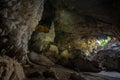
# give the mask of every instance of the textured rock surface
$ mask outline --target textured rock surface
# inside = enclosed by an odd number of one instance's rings
[[[81,72],[81,71],[86,72],[84,71],[89,72],[97,72],[101,71],[101,70],[98,63],[96,61],[92,61],[88,60],[86,56],[82,54],[81,54],[80,50],[72,49],[74,50],[69,51],[71,50],[64,50],[61,54],[59,59],[57,63],[69,68],[70,68],[76,71]]]
[[[69,69],[63,68],[65,67],[58,66],[52,67],[48,69],[44,68],[46,67],[39,66],[35,67],[36,66],[32,67],[29,67],[25,68],[25,72],[27,72],[27,78],[30,80],[120,80],[120,78],[111,77],[102,75],[97,73],[87,73],[89,72],[82,73],[84,72],[79,73]]]
[[[56,25],[54,25],[58,27],[56,27],[56,31],[57,31],[61,30],[65,32],[74,33],[75,35],[77,34],[81,36],[87,35],[85,36],[94,35],[106,34],[116,36],[118,37],[119,35],[120,37],[119,32],[116,27],[116,25],[113,25],[113,24],[106,21],[104,21],[106,16],[108,19],[109,17],[110,16],[101,15],[101,13],[93,12],[98,10],[97,9],[98,8],[100,7],[96,6],[95,5],[96,9],[95,9],[91,9],[94,7],[90,5],[89,4],[88,2],[88,7],[89,6],[90,6],[90,10],[89,8],[88,12],[85,11],[79,7],[79,4],[78,6],[76,2],[78,2],[76,1],[74,1],[73,6],[71,6],[72,1],[68,1],[66,0],[64,1],[68,2],[64,4],[61,4],[61,6],[66,5],[67,8],[62,7],[58,7],[58,10],[56,12],[56,19],[55,17]],[[102,18],[99,21],[100,16],[100,14]],[[67,3],[69,4],[67,6]],[[85,4],[87,4],[87,3],[83,3]],[[82,7],[83,8],[86,6]],[[71,5],[69,5],[70,3]],[[106,14],[105,12],[104,14]],[[79,2],[81,1],[78,1]],[[84,2],[81,2],[82,3]],[[76,3],[76,6],[75,4]],[[75,8],[72,8],[73,7]],[[104,12],[104,9],[103,10]],[[90,11],[92,12],[89,12]]]
[[[102,50],[101,52],[100,50],[94,58],[96,60],[100,62],[101,66],[105,68],[106,70],[115,71],[120,71],[120,67],[119,69],[120,65],[120,51],[114,50]]]
[[[53,66],[55,64],[45,56],[38,54],[34,52],[30,52],[29,54],[28,52],[28,56],[31,62],[39,65],[48,66]]]
[[[54,24],[52,24],[50,28],[49,32],[45,33],[46,32],[35,31],[32,36],[30,41],[30,45],[28,46],[30,46],[30,50],[33,51],[38,52],[38,53],[46,49],[47,49],[48,45],[50,42],[54,42],[55,34],[54,28]]]
[[[0,20],[0,31],[1,29],[0,38],[1,42],[0,43],[2,46],[1,48],[0,46],[0,50],[1,54],[6,54],[13,57],[16,55],[19,55],[16,57],[18,57],[17,59],[21,58],[21,56],[25,55],[27,53],[28,49],[28,40],[30,39],[32,32],[35,28],[41,18],[42,13],[43,9],[43,0],[9,0],[11,1],[7,0],[1,0],[0,3],[0,17],[1,15]]]
[[[59,54],[59,50],[57,46],[52,44],[50,44],[50,46],[48,50],[45,54],[45,56],[46,56],[55,63],[56,63],[60,55]]]
[[[69,69],[63,68],[65,67],[57,66],[53,67],[49,67],[49,69],[47,69],[44,67],[40,66],[36,67],[35,66],[33,67],[29,67],[26,69],[25,67],[25,71],[27,74],[27,76],[29,80],[76,80],[76,76],[78,80],[84,80],[84,78],[82,78],[82,76],[78,73]],[[29,73],[26,72],[30,71],[29,72]]]
[[[0,53],[4,55],[5,54],[16,59],[21,59],[27,52],[28,54],[28,40],[31,38],[30,44],[30,48],[29,50],[32,51],[44,53],[44,50],[48,47],[49,43],[54,41],[55,33],[55,31],[58,32],[56,36],[57,40],[56,38],[58,49],[54,45],[54,49],[51,49],[50,55],[49,53],[47,57],[52,56],[54,63],[55,61],[57,56],[56,55],[59,55],[58,59],[58,63],[73,69],[80,72],[81,71],[89,71],[98,72],[99,70],[99,66],[97,62],[88,60],[81,55],[82,52],[80,50],[76,51],[76,50],[72,48],[76,48],[76,45],[74,45],[74,41],[92,35],[107,34],[120,38],[120,35],[116,27],[119,23],[119,11],[117,14],[115,13],[119,8],[115,9],[114,5],[115,4],[117,3],[112,0],[110,0],[110,3],[106,6],[107,0],[102,0],[98,1],[94,0],[83,0],[85,1],[79,0],[45,0],[47,2],[46,3],[44,7],[46,11],[47,12],[43,15],[41,23],[40,21],[43,10],[43,0],[1,0],[0,3]],[[28,80],[83,80],[120,80],[120,79],[108,77],[106,76],[98,75],[90,73],[82,75],[76,72],[62,67],[58,67],[58,66],[53,64],[53,62],[46,57],[33,52],[30,52],[28,55],[29,59],[33,64],[23,65],[27,67],[25,69],[24,67]],[[9,80],[7,79],[14,80],[22,80],[26,77],[24,77],[24,73],[20,64],[15,61],[12,60],[7,57],[0,57],[0,79],[3,80]],[[110,56],[106,58],[108,59],[102,64],[109,69],[115,69],[120,67],[118,63],[120,62],[119,56],[117,59],[111,58],[111,54]],[[32,31],[33,32],[35,28],[35,27],[38,23],[38,27],[31,37]],[[102,5],[101,7],[97,6],[95,5]],[[110,8],[111,9],[107,9],[106,7],[110,7]],[[54,7],[56,10],[56,12],[54,12]],[[43,26],[39,26],[40,23]],[[55,27],[56,30],[54,30],[54,25]],[[110,6],[109,5],[113,5],[112,7]],[[55,17],[56,17],[54,22],[54,18]],[[52,22],[53,22],[55,23],[53,25]],[[60,31],[60,35],[59,37],[59,33]],[[111,63],[113,64],[115,65],[111,65]]]
[[[90,61],[86,59],[78,57],[78,58],[73,59],[71,64],[73,64],[74,69],[77,71],[92,72],[100,72],[101,70],[99,66],[98,62],[94,61]]]
[[[0,80],[25,80],[25,76],[22,66],[17,62],[10,58],[6,56],[2,56],[1,58],[0,56]]]

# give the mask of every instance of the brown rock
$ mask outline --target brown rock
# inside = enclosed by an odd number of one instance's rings
[[[10,58],[6,56],[2,56],[2,58],[0,55],[0,80],[25,80],[25,76],[22,66],[17,62]]]
[[[77,73],[72,73],[70,77],[70,80],[86,80],[82,77],[81,76],[81,75]]]
[[[28,56],[31,62],[39,65],[49,66],[53,66],[55,64],[50,60],[46,57],[46,56],[38,54],[34,52],[30,52],[29,54],[28,52]]]
[[[73,58],[72,62],[74,66],[74,69],[78,71],[82,71],[93,72],[99,72],[100,71],[99,64],[95,61],[90,61],[84,58],[79,57],[74,59]]]

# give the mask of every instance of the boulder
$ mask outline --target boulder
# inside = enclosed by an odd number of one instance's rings
[[[53,66],[54,64],[51,60],[46,57],[46,56],[38,54],[34,52],[30,52],[29,54],[28,52],[28,56],[30,61],[31,62],[35,64],[46,66]]]
[[[66,67],[68,67],[72,69],[80,72],[80,71],[95,72],[99,72],[101,70],[97,61],[91,61],[86,58],[87,57],[82,54],[81,55],[81,51],[77,49],[72,49],[74,50],[66,50],[62,52],[60,58],[58,62],[58,64],[60,64]]]
[[[76,71],[80,71],[91,72],[100,72],[101,70],[99,66],[98,62],[94,61],[90,61],[87,59],[81,57],[77,57],[73,59],[72,62],[73,67]]]
[[[6,56],[2,56],[2,58],[0,55],[0,80],[25,80],[26,78],[24,73],[23,68],[21,65],[21,64],[14,60]]]
[[[120,71],[120,67],[119,69],[120,65],[120,51],[114,50],[101,50],[103,51],[99,51],[95,57],[94,55],[94,60],[100,61],[99,62],[103,68],[104,67],[106,70],[115,71]]]
[[[57,46],[53,44],[50,44],[50,47],[49,47],[47,52],[44,53],[49,59],[55,63],[56,63],[59,57],[59,50]]]

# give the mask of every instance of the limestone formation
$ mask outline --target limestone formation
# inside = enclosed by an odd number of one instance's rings
[[[97,73],[101,71],[101,68],[107,68],[104,70],[111,70],[120,71],[120,48],[117,47],[112,43],[102,47],[104,49],[108,49],[108,46],[113,45],[111,48],[115,50],[104,50],[99,52],[95,56],[94,52],[96,48],[97,50],[96,44],[97,40],[101,35],[104,40],[104,35],[110,36],[114,41],[114,38],[120,40],[120,28],[119,30],[120,22],[119,24],[120,18],[120,9],[119,4],[120,6],[120,0],[0,0],[0,80],[120,80],[120,78],[116,78],[102,75]]]
[[[34,51],[40,53],[42,51],[46,50],[49,45],[49,43],[54,42],[55,35],[54,24],[55,23],[53,23],[50,28],[49,32],[45,33],[46,32],[35,31],[32,35],[29,45],[30,48],[28,48],[32,51]],[[42,26],[42,25],[41,24],[41,26]]]
[[[0,43],[2,47],[0,49],[1,54],[6,54],[10,56],[11,57],[15,57],[16,59],[20,59],[20,61],[22,57],[23,59],[23,57],[28,51],[28,41],[31,37],[31,35],[39,21],[40,21],[42,15],[43,9],[43,0],[9,0],[11,1],[7,0],[1,0],[0,3],[0,25],[1,23],[0,28],[1,31],[0,36],[0,40],[4,42],[0,42]]]

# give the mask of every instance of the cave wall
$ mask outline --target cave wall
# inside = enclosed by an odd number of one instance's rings
[[[44,0],[1,0],[0,3],[0,54],[6,54],[10,56],[10,57],[14,57],[18,59],[21,59],[23,55],[25,55],[28,51],[28,40],[30,39],[31,35],[39,21],[40,21],[42,15],[44,3]]]
[[[41,53],[47,49],[49,45],[49,43],[54,42],[55,35],[54,22],[56,8],[56,4],[54,3],[57,1],[51,0],[46,0],[44,3],[44,9],[42,17],[34,32],[33,33],[29,42],[29,49],[30,51],[34,51],[38,53]]]
[[[76,35],[87,35],[92,32],[92,35],[96,34],[96,32],[100,33],[105,32],[105,34],[109,34],[117,37],[120,38],[120,35],[118,30],[116,27],[117,23],[118,24],[117,20],[119,19],[117,12],[119,12],[119,8],[116,3],[118,2],[110,0],[109,5],[105,5],[108,3],[108,0],[102,1],[104,0],[98,1],[94,0],[90,1],[86,0],[84,1],[78,0],[79,1],[73,0],[72,1],[66,0],[57,0],[59,1],[52,0],[48,0],[44,1],[46,2],[44,7],[46,12],[43,14],[41,22],[38,21],[40,21],[43,10],[43,0],[34,0],[36,1],[30,0],[10,0],[12,1],[6,0],[1,0],[0,3],[0,24],[1,22],[0,29],[0,50],[1,54],[6,54],[13,57],[16,53],[21,54],[19,57],[27,53],[28,51],[28,41],[31,37],[32,32],[34,31],[35,27],[37,24],[41,24],[48,27],[50,30],[50,27],[53,21],[55,21],[54,26],[55,26],[55,30],[63,30],[63,31],[72,33],[77,32]],[[113,13],[109,14],[114,8],[115,10]],[[117,5],[115,6],[111,6],[112,4]],[[106,9],[109,8],[110,6],[110,9]],[[53,18],[55,17],[56,19]]]
[[[52,0],[46,0],[45,2],[43,15],[41,20],[38,25],[38,27],[34,33],[33,34],[30,43],[30,47],[29,49],[33,51],[38,52],[42,51],[44,44],[44,49],[50,42],[54,42],[54,37],[52,37],[47,40],[45,39],[50,36],[54,36],[56,32],[56,40],[59,41],[63,42],[63,44],[64,46],[64,42],[69,43],[65,38],[66,38],[70,41],[71,41],[75,42],[75,43],[72,43],[72,45],[75,44],[78,39],[78,42],[82,37],[97,36],[106,34],[112,36],[116,36],[114,37],[120,38],[120,35],[117,27],[117,20],[115,16],[114,18],[114,13],[115,15],[117,11],[112,13],[113,14],[107,14],[113,10],[112,4],[113,4],[110,0],[109,5],[107,5],[108,1],[106,0],[97,1],[95,0],[90,1],[86,0],[85,1],[77,0],[79,1],[73,0],[72,1],[66,0],[56,0],[58,1]],[[54,34],[50,34],[50,30],[49,32],[52,22],[55,28],[55,32]],[[59,36],[63,36],[64,37],[64,32],[67,34],[69,34],[69,37],[68,37],[63,38],[63,41],[59,38]],[[115,5],[116,2],[113,1]],[[62,47],[64,47],[63,46],[59,46]],[[72,39],[74,40],[69,40]],[[108,10],[107,8],[108,6]],[[110,6],[110,10],[109,8]],[[111,17],[112,15],[112,19]],[[71,39],[68,39],[69,38]],[[51,39],[53,40],[50,40]]]
[[[55,42],[60,49],[61,50],[72,48],[74,47],[75,48],[80,49],[84,51],[84,49],[81,49],[81,43],[86,42],[87,44],[87,39],[88,41],[90,37],[95,38],[98,36],[108,35],[116,37],[120,39],[120,33],[118,29],[117,20],[114,14],[117,14],[115,13],[120,11],[118,11],[114,12],[113,9],[111,0],[110,2],[106,0],[97,1],[95,0],[87,1],[89,0],[83,0],[85,1],[80,0],[76,1],[77,0],[68,1],[70,0],[61,0],[63,1],[58,1],[56,4],[56,16],[54,20],[55,24],[55,29],[56,33]],[[91,48],[89,47],[85,47],[88,49],[91,53]],[[112,12],[111,14],[107,14],[110,12]],[[93,39],[93,42],[97,41],[95,40]],[[112,1],[115,3],[117,2]],[[79,42],[82,41],[84,42]],[[95,47],[94,45],[93,47]],[[110,4],[107,4],[108,3]]]

